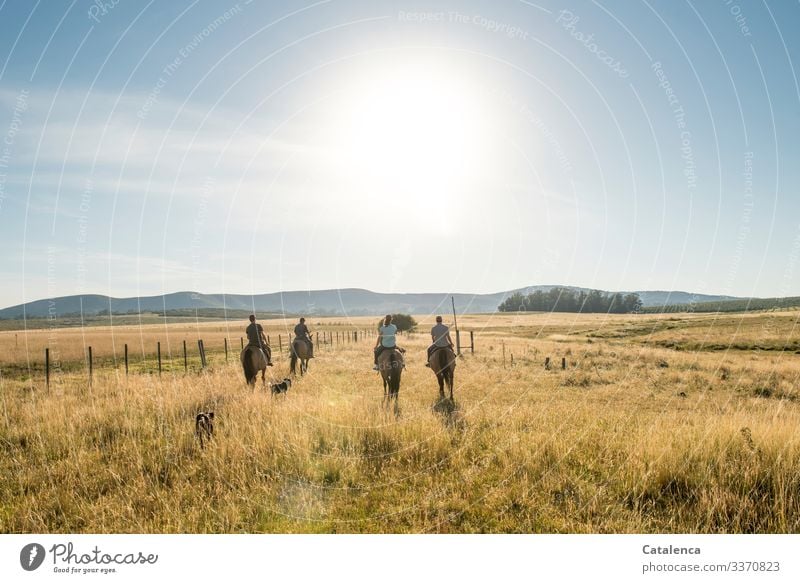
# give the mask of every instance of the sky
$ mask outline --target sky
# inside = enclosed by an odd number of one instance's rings
[[[800,62],[800,3],[743,1],[408,1],[66,1],[0,0],[0,307],[83,292],[128,297],[189,290],[210,293],[247,293],[356,287],[385,292],[493,292],[540,284],[563,284],[611,290],[672,290],[759,297],[800,295],[800,91],[795,63]]]

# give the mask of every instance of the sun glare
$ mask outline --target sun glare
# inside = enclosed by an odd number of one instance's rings
[[[343,97],[335,135],[336,160],[343,172],[353,180],[364,196],[397,196],[413,211],[434,211],[444,209],[475,183],[487,160],[481,153],[485,149],[484,113],[473,90],[467,83],[444,70],[418,65],[394,68],[377,77],[371,77],[353,85]]]

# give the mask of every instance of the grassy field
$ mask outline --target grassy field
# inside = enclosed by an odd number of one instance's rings
[[[383,409],[381,380],[371,369],[371,339],[319,347],[306,377],[298,378],[286,397],[273,398],[262,388],[247,388],[236,360],[244,322],[0,331],[0,532],[799,532],[800,528],[800,361],[796,312],[758,314],[678,314],[625,316],[545,314],[467,316],[458,321],[463,330],[475,330],[476,351],[458,360],[455,401],[439,401],[434,375],[424,365],[425,333],[401,338],[409,363],[401,385],[399,417]],[[218,415],[213,443],[201,452],[194,436],[194,414],[211,409]],[[374,319],[311,319],[311,330],[334,331],[374,328]],[[49,392],[44,385],[42,359],[45,345],[56,355]],[[201,371],[196,356],[197,337],[205,339],[211,366]],[[93,382],[88,384],[84,356],[88,344],[97,356]],[[284,337],[291,322],[270,320],[266,332]],[[161,377],[155,371],[154,352],[159,340],[166,360]],[[188,375],[183,371],[182,340],[194,349]],[[126,376],[120,359],[125,342],[131,350],[131,374]],[[286,376],[287,357],[279,354],[272,374]],[[227,364],[222,351],[224,337],[235,347]],[[547,356],[556,364],[548,371],[542,364]],[[423,331],[431,320],[420,318]]]

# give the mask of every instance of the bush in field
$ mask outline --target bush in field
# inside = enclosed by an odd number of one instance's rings
[[[392,314],[392,322],[397,328],[399,332],[410,331],[416,328],[417,324],[415,320],[411,315],[405,314]],[[383,318],[377,323],[378,329],[383,324]]]

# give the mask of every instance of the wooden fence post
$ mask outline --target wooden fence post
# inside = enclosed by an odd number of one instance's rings
[[[566,358],[564,357],[562,357],[562,370],[566,370]]]
[[[548,355],[545,360],[545,365],[544,365],[546,370],[550,370],[550,358]]]
[[[316,341],[316,345],[319,349],[320,346],[319,337],[319,333],[318,331],[315,335]],[[324,339],[324,334],[323,337]]]
[[[93,373],[93,365],[92,348],[90,345],[88,348],[88,358],[89,382],[91,385]]]
[[[282,343],[281,334],[278,335],[279,349],[279,353],[282,353]]]
[[[157,350],[158,366],[158,370],[160,376],[162,372],[161,347],[160,340],[158,343],[157,341]]]
[[[227,338],[224,338],[225,357],[226,362],[228,362],[228,345]]]
[[[242,350],[244,349],[244,346],[243,337],[240,337],[240,341]]]
[[[203,350],[203,344],[202,340],[198,339],[198,351],[200,356],[201,364],[201,368],[205,368],[205,360]]]
[[[129,372],[129,370],[128,346],[127,343],[125,344],[124,345],[124,350],[125,368],[125,372],[127,376]]]
[[[185,372],[188,372],[188,365],[187,350],[186,341],[184,338],[183,343],[183,352],[184,362]]]
[[[456,341],[457,355],[461,355],[460,330],[456,330]]]
[[[49,348],[45,348],[45,363],[46,383],[46,387],[49,391],[50,383],[50,359]]]
[[[474,354],[474,334],[472,330],[470,332],[470,348],[471,354]]]

